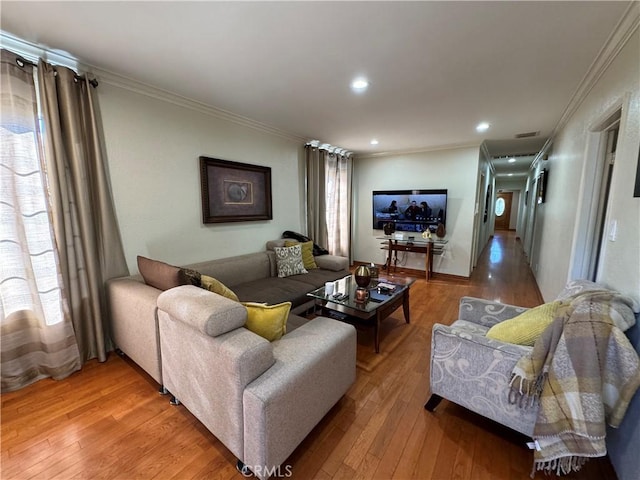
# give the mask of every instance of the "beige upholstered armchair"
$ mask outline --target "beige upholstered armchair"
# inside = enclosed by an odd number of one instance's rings
[[[569,409],[574,417],[558,415],[576,426],[583,420],[574,414],[586,415],[588,425],[603,424],[597,427],[604,438],[604,421],[615,427],[620,423],[628,402],[640,383],[640,359],[624,332],[635,324],[640,306],[633,299],[586,280],[570,281],[557,298],[559,306],[554,322],[543,328],[541,348],[506,343],[486,336],[491,327],[526,312],[526,308],[469,297],[461,298],[458,319],[449,326],[434,324],[431,342],[431,396],[424,407],[432,412],[444,398],[530,437],[539,438],[555,413],[550,397],[555,396],[559,405],[580,398],[583,410]],[[549,354],[548,373],[554,380],[546,380],[546,373],[539,377],[540,385],[526,384],[524,393],[520,375],[516,375],[512,389],[510,384],[516,365],[523,356],[530,357],[518,365],[517,372],[521,373],[523,366],[535,364],[540,353]],[[548,342],[559,336],[557,351],[547,350]],[[541,403],[533,393],[538,387],[542,393],[544,411],[539,413]],[[570,458],[562,467],[565,472],[575,467]],[[544,458],[538,461],[545,469],[549,464]],[[602,409],[594,406],[596,400],[601,403]],[[553,383],[553,388],[546,389],[546,385]]]
[[[426,410],[433,411],[443,398],[447,399],[477,413],[509,427],[528,436],[532,435],[537,413],[537,405],[531,408],[523,409],[509,402],[509,383],[512,371],[519,358],[531,351],[532,347],[511,344],[491,339],[485,336],[490,327],[504,320],[512,318],[524,312],[526,308],[502,304],[470,297],[463,297],[460,302],[458,319],[450,326],[434,324],[432,337],[430,378],[431,396],[425,406]]]

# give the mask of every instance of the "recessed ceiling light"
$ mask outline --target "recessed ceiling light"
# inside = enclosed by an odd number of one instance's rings
[[[366,90],[368,88],[369,84],[368,80],[364,78],[360,77],[353,80],[351,84],[351,89],[356,92],[362,92]]]
[[[513,176],[513,173],[509,173],[508,176]]]
[[[376,139],[372,139],[370,142],[371,145],[378,145],[379,143],[380,142]]]
[[[510,158],[508,161],[508,163],[515,163],[516,161],[516,159],[514,158]]]
[[[486,122],[481,122],[476,126],[476,130],[479,132],[483,132],[489,129],[490,128],[490,124]]]

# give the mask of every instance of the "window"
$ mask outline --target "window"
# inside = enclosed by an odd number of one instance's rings
[[[502,216],[505,212],[505,201],[503,198],[499,197],[496,201],[495,209],[495,213],[497,217],[498,217]]]
[[[13,313],[23,311],[33,311],[49,326],[63,321],[61,286],[57,266],[46,191],[46,182],[41,166],[35,112],[35,88],[29,75],[25,74],[25,81],[9,85],[11,76],[2,74],[2,91],[8,93],[3,97],[0,124],[0,233],[0,306],[3,322]]]

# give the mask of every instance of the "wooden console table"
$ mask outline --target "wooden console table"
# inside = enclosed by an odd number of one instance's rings
[[[411,240],[405,239],[396,239],[392,237],[379,237],[379,239],[384,240],[382,248],[389,251],[386,264],[387,271],[389,274],[393,257],[393,266],[395,271],[397,267],[397,252],[399,251],[425,254],[425,271],[426,281],[429,281],[433,276],[433,257],[435,252],[441,254],[448,240],[442,239],[415,239]]]

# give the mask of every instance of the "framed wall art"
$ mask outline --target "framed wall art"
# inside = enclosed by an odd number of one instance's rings
[[[639,149],[638,160],[637,169],[636,174],[634,192],[634,197],[640,197],[640,151]]]
[[[201,191],[202,201],[203,223],[221,223],[245,221],[272,220],[271,167],[253,165],[201,156],[200,161]]]
[[[548,174],[547,169],[542,169],[539,174],[537,180],[536,190],[537,204],[543,204],[546,200],[546,192],[547,188]]]

